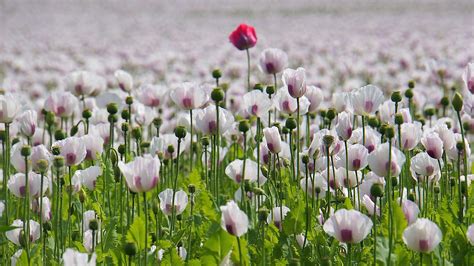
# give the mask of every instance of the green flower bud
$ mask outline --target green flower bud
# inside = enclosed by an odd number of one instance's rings
[[[269,212],[267,208],[263,207],[258,210],[258,220],[261,222],[266,222]]]
[[[43,173],[47,172],[49,166],[49,162],[48,161],[44,159],[41,159],[37,161],[36,166],[37,164],[37,169],[39,172],[45,174]]]
[[[186,128],[183,126],[177,126],[174,131],[175,135],[178,139],[182,139],[185,138],[185,137],[187,133]]]
[[[125,132],[129,131],[129,123],[125,122],[124,121],[121,125],[121,129],[124,133]]]
[[[66,138],[66,133],[59,129],[57,130],[56,130],[54,134],[55,140],[62,140]]]
[[[327,135],[323,136],[323,142],[325,146],[325,147],[329,147],[333,144],[334,140],[334,137],[331,135]]]
[[[441,100],[440,102],[442,106],[446,107],[448,106],[450,102],[449,103],[449,98],[446,96],[444,96]]]
[[[243,133],[245,133],[250,129],[250,125],[249,121],[245,119],[246,120],[241,120],[239,123],[239,131]]]
[[[225,94],[221,87],[216,87],[216,89],[215,87],[211,93],[211,98],[214,102],[218,103],[224,100]]]
[[[31,147],[28,145],[24,145],[21,149],[21,154],[23,157],[27,157],[31,155]]]
[[[463,99],[460,93],[456,92],[453,97],[452,101],[452,105],[455,111],[460,112],[462,110],[463,104]]]
[[[294,130],[297,126],[297,122],[295,118],[291,117],[289,117],[286,121],[285,125],[290,131]]]
[[[98,221],[96,219],[92,219],[89,223],[89,229],[94,231],[98,230]]]
[[[118,105],[115,103],[109,103],[106,108],[107,108],[108,113],[111,114],[116,114],[118,111]]]
[[[58,146],[52,146],[51,148],[53,156],[54,155],[59,155],[60,153],[60,147]]]
[[[123,144],[121,144],[119,145],[117,150],[120,155],[121,155],[125,154],[126,150],[125,145]]]
[[[397,125],[402,125],[404,122],[403,115],[401,113],[397,113],[396,115],[395,113],[395,118],[394,118],[396,126]]]
[[[378,198],[383,197],[384,193],[384,190],[382,185],[377,183],[373,183],[370,189],[370,194],[375,197]]]
[[[412,90],[413,89],[409,89],[405,91],[405,97],[409,99],[413,98],[414,94]]]
[[[395,131],[393,127],[394,126],[388,125],[387,124],[385,135],[386,135],[388,139],[392,139],[395,135]]]
[[[130,114],[128,109],[124,108],[121,113],[121,118],[125,120],[129,120],[130,118]]]
[[[159,128],[162,124],[162,119],[159,117],[155,118],[154,117],[153,123],[156,128]]]
[[[126,101],[125,101],[127,105],[132,105],[134,101],[132,96],[127,96]]]
[[[400,91],[394,91],[391,96],[391,98],[392,102],[397,103],[402,101],[402,96]]]
[[[175,149],[173,145],[169,145],[167,148],[167,152],[171,154],[173,154],[175,150]]]
[[[426,117],[430,117],[433,116],[435,113],[435,109],[433,108],[427,108],[424,110],[424,114]]]
[[[272,85],[270,85],[266,87],[266,93],[269,95],[273,95],[275,92],[275,87]]]
[[[220,70],[218,69],[214,69],[212,72],[212,76],[214,79],[218,79],[222,77],[222,74]]]
[[[189,184],[188,186],[188,190],[190,194],[191,194],[195,193],[196,189],[196,188],[194,184]]]
[[[368,125],[373,128],[377,128],[379,125],[379,121],[377,117],[373,116],[372,116],[368,118]]]
[[[92,116],[92,112],[88,109],[84,110],[82,113],[82,117],[87,120],[88,118],[89,120]]]
[[[329,108],[327,111],[326,117],[331,121],[336,117],[336,110],[333,108]]]
[[[52,126],[54,124],[55,120],[55,114],[52,112],[47,112],[45,116],[45,121],[48,126]]]
[[[305,163],[305,165],[309,163],[309,156],[305,154],[305,155],[302,156],[302,161],[304,165]]]
[[[201,140],[201,144],[206,147],[207,146],[210,144],[209,137],[202,137]]]
[[[137,254],[137,247],[135,243],[131,242],[126,242],[123,247],[124,249],[124,253],[128,256],[133,256]]]
[[[134,127],[132,130],[132,137],[137,140],[140,140],[142,136],[142,132],[140,127]]]
[[[76,135],[79,129],[78,126],[75,125],[71,127],[70,131],[70,135],[72,136]]]
[[[53,163],[54,167],[59,168],[63,167],[64,165],[64,157],[60,156],[55,156],[53,160]]]
[[[408,87],[411,89],[413,89],[415,86],[415,81],[414,80],[410,80],[408,83]]]
[[[118,120],[117,116],[113,114],[110,114],[108,117],[108,122],[111,123],[116,123]]]
[[[464,147],[465,147],[464,143],[461,141],[459,142],[457,142],[456,145],[457,150],[460,152],[464,151]]]

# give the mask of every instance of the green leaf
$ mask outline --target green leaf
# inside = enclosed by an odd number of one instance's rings
[[[15,226],[0,226],[0,233],[6,232],[12,230],[19,228],[21,227]]]
[[[205,259],[212,261],[219,264],[222,260],[230,251],[233,245],[234,237],[233,237],[225,231],[218,225],[217,230],[216,229],[216,224],[214,224],[210,231],[210,236],[208,240],[204,243],[203,248],[203,255],[209,257]]]
[[[141,250],[145,249],[145,239],[147,236],[147,240],[148,246],[151,242],[151,237],[146,235],[145,229],[145,225],[142,218],[140,217],[136,217],[133,222],[128,231],[126,237],[127,241],[132,242],[136,244],[138,249]]]
[[[394,225],[395,241],[401,239],[402,237],[403,232],[407,226],[407,222],[404,215],[402,208],[395,202],[397,201],[393,201],[393,221]]]

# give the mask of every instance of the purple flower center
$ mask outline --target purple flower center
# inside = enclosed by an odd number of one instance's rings
[[[435,150],[431,149],[427,151],[428,155],[433,158],[437,158],[436,154],[437,156],[437,154]]]
[[[274,63],[268,62],[265,66],[268,73],[272,74],[276,72],[276,70],[273,64]]]
[[[216,121],[210,121],[208,124],[208,128],[210,133],[215,133],[217,130],[217,125]]]
[[[361,165],[361,163],[360,159],[354,159],[352,163],[354,169],[359,169]]]
[[[60,115],[61,115],[66,111],[64,106],[59,106],[57,109],[57,114]]]
[[[26,192],[26,187],[24,186],[20,186],[19,188],[19,192],[21,196],[25,196]]]
[[[346,243],[351,242],[353,241],[352,230],[348,229],[342,229],[340,232],[341,237],[341,241]]]
[[[371,101],[366,101],[365,104],[365,110],[369,113],[371,113],[374,106],[374,103]]]
[[[434,167],[430,165],[426,166],[426,169],[427,175],[432,175],[434,171]]]
[[[187,97],[183,99],[182,102],[183,106],[188,109],[192,108],[192,99],[188,97]]]
[[[424,240],[419,240],[419,247],[420,251],[425,252],[427,252],[429,249],[429,244],[428,240],[426,240],[422,239]]]
[[[289,100],[288,102],[287,100],[283,102],[282,105],[283,109],[288,112],[291,112],[290,107]]]
[[[68,165],[73,165],[76,161],[76,155],[73,153],[68,153],[66,156],[66,161]]]
[[[259,109],[257,105],[253,105],[251,109],[251,111],[253,115],[257,115],[258,109]]]

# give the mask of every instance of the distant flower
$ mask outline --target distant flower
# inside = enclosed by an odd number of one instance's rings
[[[269,110],[272,106],[272,102],[265,93],[262,92],[258,90],[254,90],[244,94],[243,99],[242,107],[246,112],[248,115],[253,116],[261,117],[267,114]]]
[[[131,75],[127,72],[122,70],[119,70],[115,71],[114,75],[118,84],[119,88],[124,91],[130,93],[133,88],[133,79]]]
[[[186,110],[190,110],[200,108],[209,100],[209,93],[205,87],[194,83],[186,82],[181,84],[170,92],[170,97],[175,104],[182,109]]]
[[[427,177],[434,175],[439,174],[440,168],[439,170],[438,160],[431,158],[426,152],[422,152],[417,154],[411,159],[411,163],[410,166],[413,171],[417,174],[422,176]]]
[[[135,157],[134,160],[126,164],[121,161],[119,162],[118,166],[125,177],[128,186],[130,190],[137,193],[150,191],[152,189],[156,186],[159,180],[160,168],[161,164],[158,158],[147,154],[147,155]]]
[[[340,209],[335,212],[324,224],[323,228],[326,233],[335,238],[339,241],[345,243],[358,243],[365,239],[370,232],[373,224],[370,218],[363,214],[358,211],[354,210]]]
[[[348,160],[348,170],[353,171],[357,171],[362,169],[366,167],[368,163],[367,159],[368,157],[368,151],[363,145],[359,144],[349,145],[347,150],[348,156],[347,154]],[[344,154],[341,154],[341,161],[340,166],[345,168],[346,164],[346,160],[345,151]]]
[[[281,136],[280,136],[278,128],[275,126],[263,129],[263,131],[265,138],[267,146],[270,152],[277,154],[281,151]]]
[[[77,98],[69,92],[63,91],[54,92],[49,95],[45,102],[44,107],[47,111],[51,111],[57,116],[63,118],[70,117],[73,113],[78,104]]]
[[[306,86],[306,91],[304,95],[309,101],[310,103],[308,110],[309,113],[315,113],[318,109],[320,105],[323,100],[323,95],[321,89],[317,87],[313,86]]]
[[[246,159],[245,176],[244,176],[242,171],[243,169],[243,160],[237,159],[227,165],[225,169],[225,174],[234,181],[239,184],[244,180],[242,179],[248,180],[252,183],[260,179],[260,184],[263,184],[266,180],[266,179],[261,172],[257,165],[257,163],[249,159]]]
[[[424,134],[425,135],[421,138],[421,142],[424,147],[425,147],[427,154],[431,157],[435,159],[441,159],[443,152],[443,142],[437,133],[433,132],[428,132]]]
[[[299,98],[303,96],[306,92],[306,73],[305,69],[300,67],[300,68],[296,69],[296,70],[288,68],[289,69],[284,70],[282,77],[282,80],[284,85],[287,89],[289,94],[294,98]]]
[[[266,74],[273,74],[280,73],[287,66],[288,62],[287,54],[283,51],[279,49],[273,48],[270,48],[263,50],[260,56],[259,65],[262,72]]]
[[[351,93],[351,99],[354,110],[357,115],[366,116],[373,115],[378,109],[381,104],[384,100],[384,96],[381,90],[377,87],[373,85],[367,85],[356,90]]]
[[[438,245],[442,239],[442,233],[438,226],[430,220],[423,218],[419,218],[414,223],[410,225],[404,230],[403,235],[403,240],[407,247],[412,250],[418,252],[428,253],[434,250]]]
[[[403,200],[402,203],[402,208],[403,212],[408,224],[409,225],[413,223],[417,220],[420,210],[418,206],[415,202],[408,200]]]
[[[353,132],[352,125],[352,115],[346,111],[342,111],[344,112],[339,113],[337,117],[336,131],[338,136],[343,140],[349,140],[352,135],[352,130]]]
[[[93,253],[89,261],[89,254],[85,253],[81,253],[70,248],[67,248],[63,255],[62,255],[64,266],[95,266],[96,264],[96,255],[97,254]]]
[[[473,247],[474,245],[474,224],[471,224],[468,228],[466,235],[467,235],[467,238],[469,242]]]
[[[290,211],[290,210],[288,207],[284,206],[277,206],[273,208],[267,218],[267,222],[269,225],[272,221],[274,223],[275,227],[276,227],[280,230],[282,230],[283,226],[283,221],[286,216]]]
[[[222,134],[230,128],[234,122],[234,117],[231,112],[221,107],[218,107],[219,111],[219,121],[217,121],[216,112],[216,105],[210,105],[205,108],[196,111],[196,117],[195,117],[197,129],[204,134],[208,135],[211,134],[213,135],[217,133],[217,129],[219,129],[219,134]],[[219,128],[216,127],[219,126]]]
[[[279,111],[286,114],[293,114],[297,112],[298,111],[297,106],[297,99],[291,96],[285,88],[281,88],[283,89],[278,90],[276,94],[273,98],[274,104],[278,110]],[[300,108],[299,113],[300,115],[305,114],[306,114],[310,105],[310,103],[308,99],[304,96],[303,96],[299,98],[300,104]]]
[[[241,50],[245,50],[254,47],[257,41],[257,38],[256,33],[254,27],[250,26],[246,24],[241,24],[230,34],[229,38],[230,42],[238,49]]]
[[[221,218],[221,227],[225,230],[230,234],[239,237],[243,235],[248,231],[249,225],[249,221],[247,215],[243,211],[239,209],[238,205],[233,201],[229,201],[226,205],[219,207],[222,213]]]
[[[171,189],[167,189],[163,191],[158,195],[158,196],[160,200],[160,208],[165,215],[171,215],[173,210],[173,190]],[[182,213],[185,209],[187,205],[188,201],[188,197],[186,193],[182,190],[180,190],[175,193],[174,198],[174,204],[175,214],[178,215]]]
[[[88,160],[96,160],[98,156],[98,155],[103,154],[102,153],[104,149],[104,141],[101,137],[94,133],[90,133],[81,137],[80,137],[85,146],[86,150],[86,155],[85,159]]]
[[[15,219],[11,225],[18,228],[10,230],[6,232],[5,233],[6,237],[12,242],[18,246],[22,246],[23,240],[20,239],[23,229],[23,221],[18,219],[16,221]],[[40,227],[39,223],[33,220],[29,220],[29,227],[30,234],[29,239],[31,243],[35,242],[39,239],[40,235]]]
[[[417,146],[421,139],[422,133],[421,123],[417,122],[413,122],[415,123],[403,123],[401,126],[401,146],[402,150],[407,151],[412,150]],[[398,137],[397,139],[396,137],[397,141],[398,143]]]
[[[465,70],[462,76],[463,81],[466,88],[471,94],[474,94],[474,63],[472,62],[467,65]]]
[[[87,154],[86,147],[84,142],[82,138],[78,137],[70,137],[53,143],[53,146],[59,147],[60,151],[60,155],[64,157],[67,166],[71,166],[80,164],[85,158]]]
[[[12,94],[8,93],[4,95],[0,95],[0,123],[11,123],[20,110],[21,105],[19,103],[16,96]]]
[[[137,97],[140,102],[146,106],[151,107],[156,107],[160,106],[165,103],[166,103],[166,96],[169,92],[167,88],[163,86],[149,84],[145,84],[141,86],[137,92]]]
[[[26,192],[25,173],[18,173],[12,176],[11,176],[8,182],[7,186],[11,193],[17,197],[22,198],[26,196]],[[32,198],[42,196],[40,195],[41,189],[41,176],[33,172],[28,173],[28,183],[29,191],[28,195]],[[42,184],[45,186],[47,184]],[[45,191],[45,189],[42,190]]]
[[[401,168],[405,161],[405,157],[403,153],[393,146],[391,149],[391,161],[389,161],[389,143],[383,143],[373,152],[368,155],[368,163],[372,171],[377,175],[383,177],[388,177],[388,171],[390,168],[390,176],[397,176],[401,173]]]
[[[27,110],[20,114],[19,118],[18,119],[20,126],[20,132],[24,135],[28,137],[32,137],[36,131],[37,125],[38,116],[36,111],[32,110]]]

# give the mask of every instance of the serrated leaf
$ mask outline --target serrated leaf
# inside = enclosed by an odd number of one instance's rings
[[[145,246],[145,238],[147,237],[147,241],[148,245],[151,243],[151,239],[150,235],[147,236],[145,230],[145,225],[143,219],[140,217],[136,217],[134,220],[127,233],[126,238],[127,241],[132,242],[136,244],[138,249],[142,250],[148,247]]]

